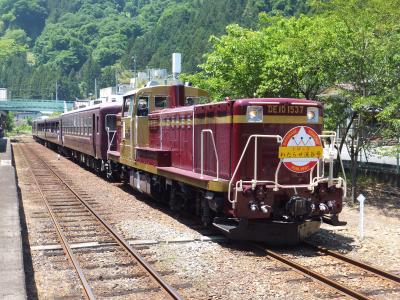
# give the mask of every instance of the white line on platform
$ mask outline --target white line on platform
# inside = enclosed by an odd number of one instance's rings
[[[156,240],[128,240],[129,245],[141,246],[163,244],[172,244],[183,243],[200,242],[223,241],[227,240],[227,238],[222,236],[211,236],[213,237],[205,236],[201,236],[203,237],[192,239],[175,239],[158,241]],[[108,243],[90,242],[85,243],[80,243],[72,244],[69,246],[73,249],[88,248],[93,248],[112,245],[115,245],[115,243]],[[33,251],[60,250],[62,249],[61,245],[55,244],[50,245],[44,245],[32,246],[31,249]]]
[[[12,165],[11,160],[0,160],[0,166],[11,166]]]

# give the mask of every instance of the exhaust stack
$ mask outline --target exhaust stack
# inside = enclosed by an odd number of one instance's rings
[[[173,53],[172,58],[172,67],[173,79],[177,79],[177,78],[181,72],[181,53]]]

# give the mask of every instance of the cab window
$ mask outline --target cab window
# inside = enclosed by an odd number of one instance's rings
[[[155,101],[155,107],[156,111],[158,109],[162,109],[167,107],[167,96],[156,96],[154,97]]]
[[[124,98],[123,113],[123,117],[127,117],[132,115],[132,113],[134,105],[134,97],[132,94],[132,96]]]
[[[132,96],[134,95],[130,96],[129,101],[129,116],[132,116],[134,108],[134,96]]]
[[[186,97],[184,105],[186,106],[190,106],[195,104],[195,100],[194,97]]]
[[[137,116],[147,116],[149,111],[149,99],[150,98],[141,96],[141,97],[138,98],[137,107]]]

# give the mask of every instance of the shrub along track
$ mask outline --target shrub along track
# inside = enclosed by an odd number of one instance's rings
[[[14,153],[21,156],[27,165],[54,224],[60,242],[65,253],[75,269],[83,288],[83,293],[86,298],[91,299],[98,297],[110,297],[127,296],[140,299],[146,298],[159,299],[171,298],[176,299],[182,299],[174,288],[168,284],[138,252],[129,245],[127,241],[108,224],[91,206],[84,192],[75,189],[69,184],[67,179],[63,178],[34,149],[27,144],[20,144],[14,147]],[[98,274],[102,272],[103,266],[115,264],[117,262],[126,266],[121,270],[113,270],[112,274],[100,276],[102,280],[98,280]],[[98,247],[81,248],[73,251],[71,244],[86,243],[91,246],[95,242]],[[126,287],[126,290],[113,290],[110,286],[116,286],[117,280],[119,287]]]

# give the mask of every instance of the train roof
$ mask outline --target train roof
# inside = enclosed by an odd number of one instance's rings
[[[110,102],[112,103],[102,103],[91,106],[86,107],[74,110],[61,114],[61,116],[64,116],[72,114],[81,112],[90,111],[95,109],[99,109],[111,107],[122,107],[122,103],[114,102]]]
[[[40,123],[51,122],[58,121],[60,120],[60,116],[54,116],[52,117],[40,119],[37,119],[32,122],[36,123]]]

